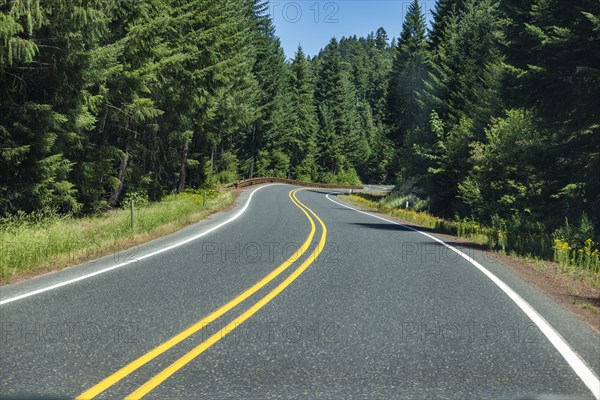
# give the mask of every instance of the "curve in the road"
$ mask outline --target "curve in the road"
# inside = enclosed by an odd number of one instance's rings
[[[300,248],[283,263],[251,287],[215,311],[175,336],[117,371],[77,397],[77,399],[92,399],[146,364],[210,324],[243,302],[279,276],[301,257],[308,249],[313,240],[316,230],[315,224],[308,212],[314,215],[319,221],[323,229],[321,240],[317,248],[295,273],[302,268],[306,269],[310,264],[318,255],[323,249],[325,238],[325,228],[323,222],[307,207],[296,198],[295,194],[302,189],[293,189],[288,195],[292,202],[302,211],[309,221],[311,229],[307,238]],[[275,289],[238,318],[231,323],[235,327],[240,324],[261,308],[285,288],[282,284]],[[233,329],[229,325],[223,330],[230,329],[226,333],[218,332],[199,346],[203,349],[195,357],[222,338]],[[274,292],[276,293],[257,309],[258,304]],[[154,377],[150,382],[155,383],[146,393],[159,384]],[[143,396],[138,393],[134,396],[138,398]],[[172,371],[169,376],[176,372]]]
[[[246,212],[250,204],[255,193],[264,188],[274,185],[280,185],[277,183],[272,184],[259,187],[252,192],[244,206],[230,218],[222,222],[217,225],[189,238],[159,249],[155,251],[136,258],[132,258],[122,263],[71,279],[52,285],[18,295],[4,300],[0,300],[0,306],[53,290],[109,272],[154,256],[181,246],[198,239],[234,221]]]
[[[297,199],[295,195],[297,192],[305,189],[297,189],[291,193],[292,200],[299,208],[308,210],[320,223],[322,230],[321,238],[317,246],[310,256],[290,275],[274,289],[258,301],[246,311],[242,314],[206,340],[160,372],[125,398],[129,400],[136,400],[143,397],[167,379],[219,341],[232,332],[271,301],[283,291],[305,271],[319,256],[325,247],[327,232],[326,226],[319,216],[314,213],[311,209]]]
[[[478,262],[468,255],[456,248],[431,235],[408,226],[355,208],[341,203],[332,199],[328,193],[327,199],[338,205],[369,216],[409,229],[425,236],[441,244],[465,259],[485,275],[509,297],[527,316],[540,330],[566,361],[573,370],[596,398],[600,400],[600,380],[592,370],[557,331],[524,299],[495,275]]]

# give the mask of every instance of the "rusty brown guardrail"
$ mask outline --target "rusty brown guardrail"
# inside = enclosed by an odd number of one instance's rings
[[[319,188],[338,189],[345,189],[362,190],[364,187],[361,185],[348,185],[326,184],[310,182],[273,177],[262,177],[260,178],[255,178],[243,180],[233,183],[233,187],[238,188],[267,183],[282,183],[294,185]]]

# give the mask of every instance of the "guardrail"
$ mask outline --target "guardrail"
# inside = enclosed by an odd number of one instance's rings
[[[260,178],[255,178],[243,180],[233,183],[233,187],[238,188],[267,183],[282,183],[294,185],[319,188],[338,189],[345,189],[362,190],[364,187],[361,185],[348,185],[326,184],[287,179],[283,178],[271,177],[264,177]]]

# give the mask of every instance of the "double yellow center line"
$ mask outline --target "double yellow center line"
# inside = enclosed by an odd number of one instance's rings
[[[126,399],[140,399],[171,376],[239,326],[271,301],[304,272],[321,253],[325,247],[327,231],[325,224],[312,210],[297,199],[296,194],[303,189],[290,190],[289,196],[292,202],[305,214],[311,225],[311,230],[308,237],[299,250],[278,267],[254,285],[220,308],[188,328],[114,373],[80,395],[76,399],[89,399],[93,398],[141,367],[216,320],[251,296],[272,281],[294,263],[308,250],[316,232],[315,222],[310,214],[317,219],[322,229],[322,234],[317,246],[310,256],[292,273],[274,289],[258,301],[247,310],[213,335],[153,377],[129,395]]]

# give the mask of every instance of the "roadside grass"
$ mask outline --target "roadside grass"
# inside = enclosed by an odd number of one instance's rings
[[[60,269],[68,266],[95,259],[111,253],[127,249],[141,243],[178,230],[189,224],[199,221],[211,214],[225,208],[234,202],[235,196],[232,191],[208,190],[206,205],[203,205],[203,194],[189,192],[169,195],[161,201],[134,208],[134,233],[130,228],[130,209],[118,209],[109,211],[100,215],[79,218],[67,216],[63,217],[41,212],[27,215],[21,215],[0,220],[0,284],[6,284],[20,277],[50,270]]]
[[[590,301],[584,300],[583,301],[578,299],[579,298],[574,297],[572,300],[572,304],[581,308],[590,310],[593,314],[597,315],[598,314],[598,310]]]
[[[560,272],[575,279],[587,282],[596,287],[600,287],[600,252],[594,248],[594,244],[590,239],[585,242],[584,249],[574,249],[567,243],[561,240],[553,240],[548,236],[540,237],[525,234],[517,235],[483,226],[471,220],[446,220],[424,212],[401,208],[402,205],[390,204],[380,200],[384,197],[359,193],[361,194],[340,195],[340,197],[350,203],[368,210],[383,213],[428,228],[444,233],[467,239],[495,251],[515,257],[519,257],[532,264],[539,270],[544,270],[548,267],[542,261],[551,261],[556,263]]]

